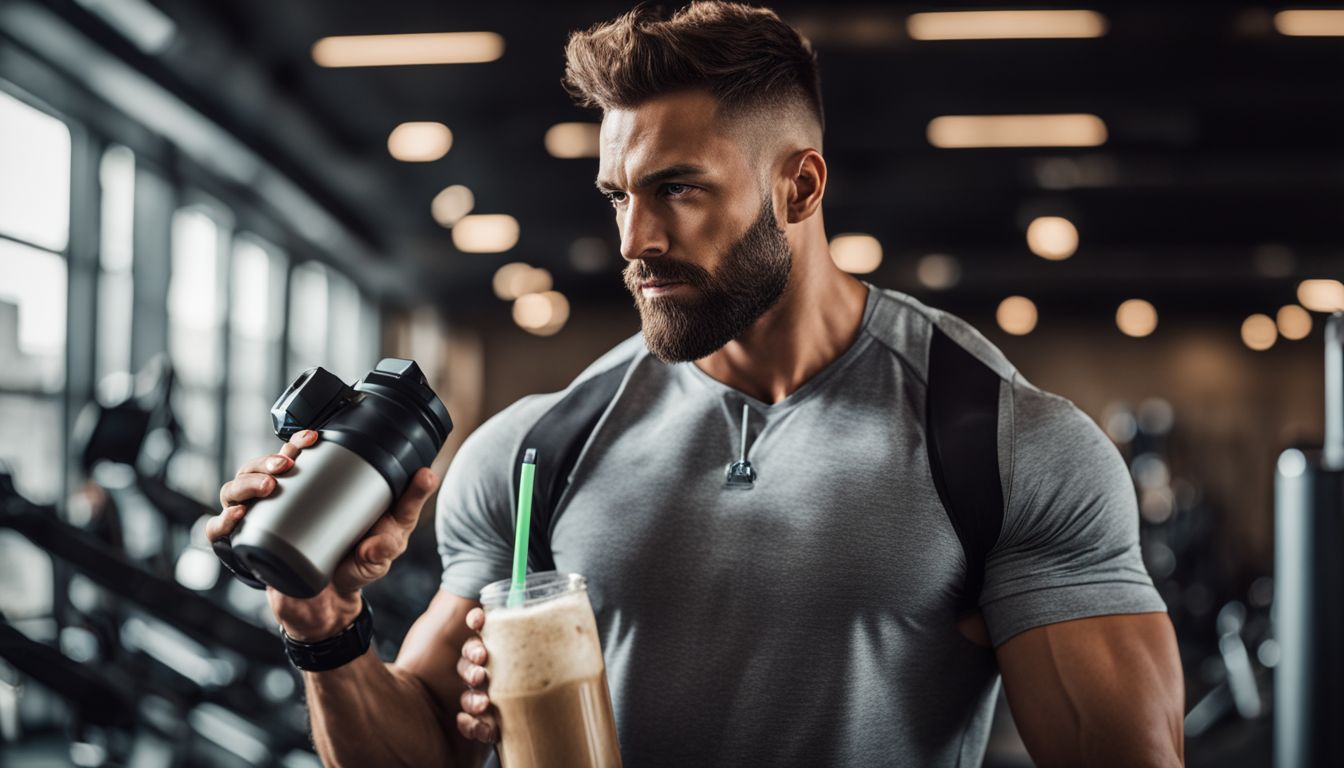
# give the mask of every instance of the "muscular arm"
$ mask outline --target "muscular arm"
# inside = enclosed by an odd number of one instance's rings
[[[304,678],[315,746],[326,766],[479,766],[489,754],[490,745],[464,739],[455,723],[465,685],[456,672],[461,649],[471,634],[464,617],[478,603],[440,591],[409,631],[395,663],[383,664],[372,649],[359,659],[343,667],[325,672],[305,672]]]
[[[1033,760],[1040,766],[1175,766],[1183,763],[1183,677],[1172,625],[1165,613],[1106,616],[1068,621],[1027,630],[1005,642],[996,652],[1013,718]]]

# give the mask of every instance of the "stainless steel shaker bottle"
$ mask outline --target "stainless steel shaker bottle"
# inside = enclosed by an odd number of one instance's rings
[[[302,451],[291,470],[278,477],[276,491],[254,503],[231,537],[214,542],[215,553],[242,581],[260,589],[268,585],[287,595],[303,598],[314,596],[326,586],[340,561],[404,492],[416,470],[430,464],[453,428],[449,414],[414,361],[388,358],[352,387],[321,367],[306,370],[277,400],[271,411],[276,433],[283,440],[304,429],[320,430],[320,442]]]

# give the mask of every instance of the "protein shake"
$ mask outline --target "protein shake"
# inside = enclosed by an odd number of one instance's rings
[[[603,659],[595,621],[582,576],[552,572],[528,575],[521,602],[509,606],[510,580],[496,582],[483,589],[480,597],[488,615],[481,635],[488,652],[489,695],[498,712],[501,741],[499,749],[502,768],[530,768],[546,766],[621,766],[621,760]]]

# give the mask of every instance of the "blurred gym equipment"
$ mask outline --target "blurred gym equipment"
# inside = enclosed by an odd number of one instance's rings
[[[1278,457],[1276,480],[1276,565],[1275,620],[1282,656],[1275,683],[1275,765],[1279,768],[1344,764],[1344,626],[1344,313],[1335,313],[1326,325],[1326,418],[1324,447],[1319,451],[1290,448]]]

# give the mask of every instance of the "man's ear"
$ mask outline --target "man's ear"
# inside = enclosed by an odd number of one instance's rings
[[[791,156],[785,163],[788,187],[788,198],[786,202],[786,223],[796,223],[806,220],[819,210],[824,196],[827,173],[826,165],[822,156],[814,149],[805,149]]]

